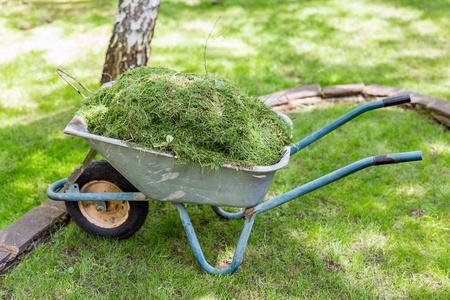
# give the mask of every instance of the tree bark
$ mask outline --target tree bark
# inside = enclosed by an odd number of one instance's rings
[[[117,76],[126,71],[141,66],[147,65],[150,57],[151,47],[150,45],[153,34],[160,5],[160,0],[120,0],[118,10],[114,22],[113,32],[106,55],[105,63],[101,80],[101,84],[114,80]]]

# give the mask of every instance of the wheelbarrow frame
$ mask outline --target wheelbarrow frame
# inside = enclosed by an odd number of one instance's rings
[[[281,205],[356,172],[371,166],[423,160],[421,151],[374,156],[360,160],[292,190],[262,203],[262,199],[254,205],[238,213],[230,213],[223,210],[220,206],[210,205],[217,214],[227,219],[245,218],[245,222],[234,254],[232,263],[224,269],[215,268],[207,263],[182,199],[165,200],[173,203],[179,212],[182,223],[197,261],[207,272],[215,274],[230,274],[235,272],[240,265],[255,218],[259,214]],[[142,193],[80,193],[76,181],[98,152],[93,147],[89,152],[80,168],[67,179],[62,179],[52,184],[47,190],[47,194],[50,199],[61,201],[94,201],[98,211],[106,211],[106,201],[148,201],[153,199],[147,197]],[[365,112],[376,109],[410,102],[410,95],[404,95],[364,104],[356,108],[319,130],[288,148],[286,153],[287,159],[302,149],[334,130]]]

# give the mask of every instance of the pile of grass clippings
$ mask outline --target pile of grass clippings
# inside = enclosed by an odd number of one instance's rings
[[[104,88],[91,95],[77,113],[85,120],[91,133],[126,141],[131,145],[172,154],[181,163],[193,162],[216,169],[223,164],[249,168],[259,165],[270,165],[276,163],[282,154],[283,146],[288,145],[290,141],[290,127],[261,101],[244,93],[228,79],[220,76],[207,74],[202,76],[180,72],[160,67],[141,67],[121,74],[113,86]]]

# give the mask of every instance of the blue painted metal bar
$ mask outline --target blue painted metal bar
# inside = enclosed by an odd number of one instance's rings
[[[240,265],[248,240],[256,215],[247,219],[246,220],[241,234],[235,251],[232,263],[226,268],[222,269],[215,268],[208,264],[208,263],[205,259],[197,238],[195,232],[184,204],[174,203],[179,212],[182,222],[184,228],[188,237],[191,247],[198,262],[206,271],[212,274],[231,274],[235,272]]]
[[[371,110],[378,109],[384,107],[382,101],[377,101],[375,102],[367,103],[352,110],[334,121],[326,126],[322,128],[305,138],[295,144],[291,147],[290,156],[294,155],[295,153],[321,138],[327,134],[348,122],[361,114]]]
[[[231,213],[223,210],[220,206],[211,206],[215,213],[220,216],[227,219],[236,219],[243,218],[244,216],[245,210],[235,213]]]
[[[254,215],[264,212],[315,190],[331,183],[349,175],[365,168],[376,165],[398,163],[422,160],[422,155],[421,151],[410,152],[393,154],[370,157],[360,160],[308,183],[279,196],[262,203],[249,210],[247,214]]]
[[[152,200],[141,193],[81,193],[77,192],[73,193],[68,193],[68,190],[64,193],[57,193],[56,191],[63,187],[68,178],[57,181],[48,187],[47,191],[47,195],[50,199],[60,201],[147,201]]]
[[[295,145],[291,146],[290,152],[290,156],[293,156],[295,153],[321,138],[327,134],[348,122],[358,116],[368,111],[385,107],[402,104],[410,102],[410,96],[408,95],[395,96],[397,97],[388,98],[378,101],[365,104],[356,108],[337,119],[331,123],[298,142]]]

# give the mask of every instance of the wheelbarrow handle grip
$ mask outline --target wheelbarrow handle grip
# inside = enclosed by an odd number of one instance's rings
[[[384,107],[392,106],[397,105],[408,103],[412,102],[409,94],[407,95],[402,95],[384,99],[382,101]]]
[[[388,98],[379,101],[371,102],[362,105],[350,111],[344,115],[322,128],[298,142],[290,148],[290,157],[296,153],[312,143],[316,141],[346,123],[355,118],[363,113],[376,109],[410,102],[411,100],[409,95],[395,96],[397,97]]]
[[[422,152],[420,151],[415,151],[411,152],[393,154],[389,154],[385,155],[374,156],[374,165],[378,165],[393,164],[407,162],[415,161],[419,161],[423,159],[422,156]]]
[[[405,162],[419,161],[422,160],[422,155],[421,151],[415,151],[411,152],[399,153],[375,156],[369,157],[355,162],[342,168],[328,174],[310,182],[302,185],[284,194],[261,203],[254,207],[247,210],[251,210],[251,212],[246,212],[246,216],[258,214],[297,198],[307,194],[322,187],[363,169],[376,165],[387,164],[391,164]]]

